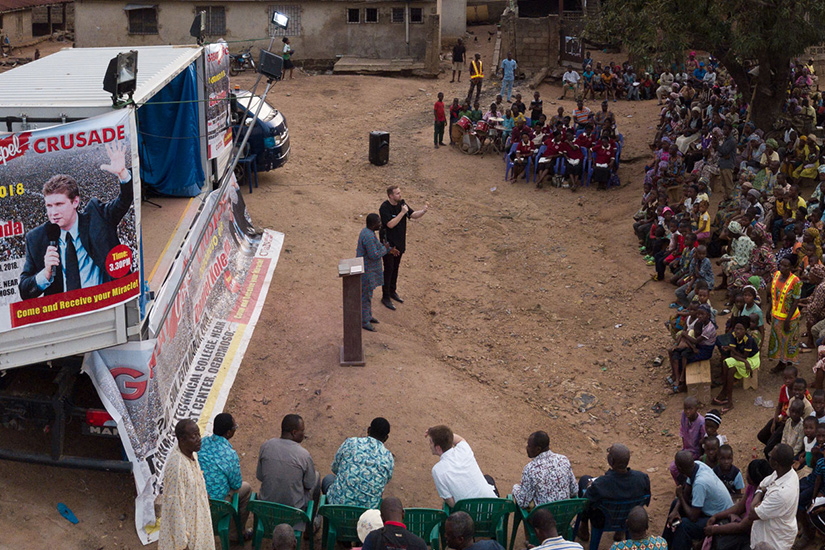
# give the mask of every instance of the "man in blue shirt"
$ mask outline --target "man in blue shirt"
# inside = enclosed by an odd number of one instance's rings
[[[221,413],[215,417],[213,424],[213,435],[203,438],[198,457],[205,481],[208,495],[210,499],[231,501],[234,493],[239,493],[239,507],[241,527],[245,530],[248,514],[247,507],[251,493],[251,487],[249,483],[243,481],[239,461],[239,457],[229,441],[235,434],[237,426],[231,414]],[[234,529],[230,531],[231,536],[238,531]],[[248,535],[252,535],[250,529]]]
[[[506,97],[508,102],[511,102],[512,89],[515,76],[515,71],[517,68],[517,62],[512,57],[512,53],[508,51],[506,59],[502,60],[500,68],[502,69],[503,76],[502,79],[501,96],[505,98],[505,89],[506,91]]]
[[[385,418],[378,417],[373,419],[367,431],[367,437],[353,437],[346,440],[337,451],[331,466],[332,474],[327,475],[322,482],[322,492],[326,494],[329,504],[357,506],[375,509],[380,504],[384,488],[392,477],[394,468],[394,459],[391,452],[385,448],[384,444],[388,438],[390,431],[390,424]]]
[[[694,540],[700,540],[705,537],[704,528],[709,518],[733,506],[733,502],[729,492],[722,481],[718,478],[711,468],[702,462],[695,459],[690,451],[679,451],[675,457],[675,464],[680,474],[684,475],[690,488],[681,485],[676,488],[676,498],[673,502],[662,537],[667,541],[669,550],[691,550]]]

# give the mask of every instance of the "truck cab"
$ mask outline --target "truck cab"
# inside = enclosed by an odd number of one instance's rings
[[[243,157],[248,158],[255,154],[255,167],[258,172],[264,172],[276,169],[284,165],[288,161],[290,150],[289,132],[285,116],[265,101],[261,104],[262,100],[260,96],[254,95],[250,92],[236,89],[231,98],[231,110],[233,133],[238,136],[238,141],[241,141],[246,130],[250,125],[255,112],[260,108],[260,112],[250,135]],[[239,164],[235,174],[240,183],[246,181],[245,164]]]

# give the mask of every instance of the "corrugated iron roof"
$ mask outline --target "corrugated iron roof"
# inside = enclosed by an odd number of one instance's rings
[[[68,3],[73,2],[73,0],[0,0],[0,12],[5,12],[46,5]]]
[[[137,88],[132,99],[139,104],[153,95],[193,62],[200,54],[202,47],[188,46],[112,47],[104,48],[67,48],[35,61],[0,74],[0,116],[17,116],[24,111],[30,116],[59,116],[62,112],[71,117],[85,117],[103,113],[112,108],[111,95],[103,90],[102,85],[104,74],[110,60],[119,53],[133,49],[138,51],[138,73]]]

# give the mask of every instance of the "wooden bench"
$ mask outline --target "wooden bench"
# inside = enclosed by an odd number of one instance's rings
[[[751,376],[742,380],[744,389],[758,389],[758,373],[760,369],[752,369]]]
[[[688,395],[695,397],[702,404],[710,404],[711,400],[711,377],[710,360],[701,361],[687,364],[685,374]]]

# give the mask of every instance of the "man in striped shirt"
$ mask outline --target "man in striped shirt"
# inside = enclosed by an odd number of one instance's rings
[[[563,539],[558,533],[557,527],[555,519],[550,511],[546,509],[539,509],[531,517],[530,522],[536,533],[538,539],[542,541],[540,545],[533,548],[533,550],[584,550],[580,544]]]
[[[592,121],[593,115],[591,110],[583,105],[583,100],[579,99],[577,102],[577,108],[573,112],[573,116],[576,126],[576,130],[583,129],[587,123]]]

